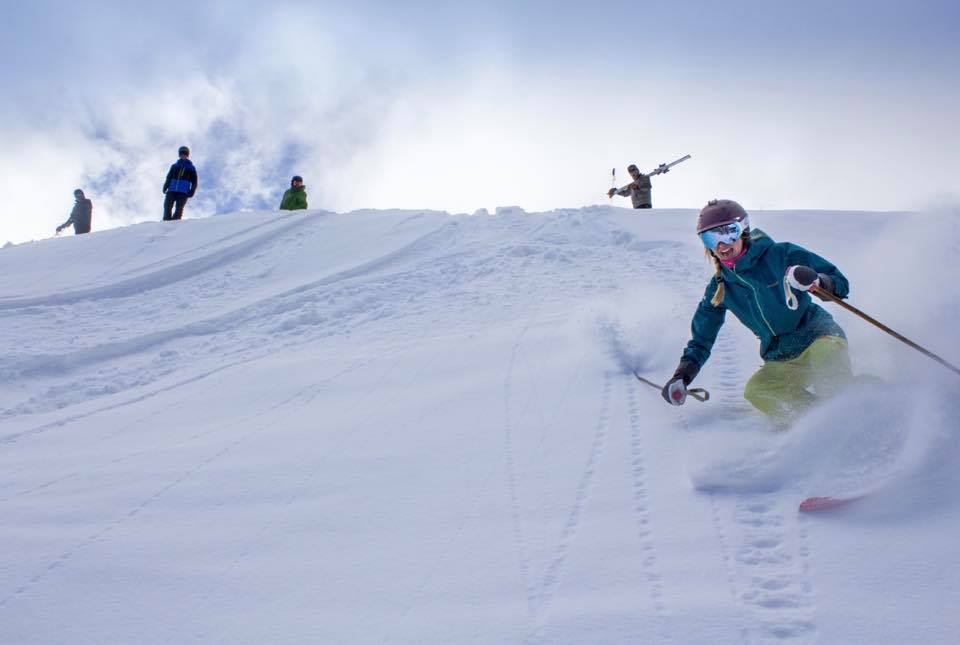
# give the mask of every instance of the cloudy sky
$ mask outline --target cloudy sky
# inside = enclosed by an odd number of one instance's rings
[[[461,213],[516,204],[532,211],[605,203],[613,166],[622,180],[629,162],[646,169],[689,153],[694,158],[653,183],[655,207],[698,207],[714,195],[739,199],[747,208],[928,209],[960,204],[960,43],[960,2],[928,0],[689,1],[527,2],[282,2],[201,0],[174,10],[164,3],[48,0],[26,3],[0,0],[7,7],[0,28],[2,94],[0,98],[0,173],[4,186],[0,217],[0,243],[49,237],[70,211],[73,188],[82,186],[95,201],[94,229],[161,218],[162,182],[180,144],[190,145],[200,176],[200,191],[187,207],[187,217],[276,206],[293,173],[305,176],[311,207],[342,211],[363,208],[427,208]]]

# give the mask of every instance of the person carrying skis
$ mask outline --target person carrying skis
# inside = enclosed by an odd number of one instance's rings
[[[189,159],[190,151],[188,147],[182,145],[178,151],[179,158],[170,168],[163,186],[163,191],[165,195],[163,217],[163,221],[180,220],[185,206],[188,199],[193,197],[197,189],[198,183],[198,177],[195,167]]]
[[[298,175],[292,178],[291,183],[291,187],[284,192],[279,210],[293,210],[308,209],[307,198],[302,178]]]
[[[634,209],[648,209],[652,208],[652,185],[649,176],[641,173],[635,164],[631,164],[627,169],[633,181],[621,188],[612,188],[607,192],[609,198],[616,194],[622,196],[630,196],[632,203]]]
[[[843,299],[849,294],[849,283],[842,273],[827,260],[795,244],[775,242],[759,229],[751,229],[747,212],[735,201],[722,199],[710,201],[699,213],[697,231],[716,270],[691,321],[692,337],[683,352],[678,367],[662,389],[662,397],[676,407],[684,403],[688,387],[706,362],[728,309],[759,338],[763,366],[747,381],[743,397],[759,411],[769,416],[783,429],[816,400],[838,393],[852,378],[847,340],[843,331],[826,310],[812,301],[808,292],[814,285]]]
[[[74,229],[75,234],[82,234],[89,233],[91,229],[92,217],[92,201],[85,197],[83,190],[78,188],[74,192],[75,204],[67,221],[56,228],[58,235],[63,229],[72,224]]]

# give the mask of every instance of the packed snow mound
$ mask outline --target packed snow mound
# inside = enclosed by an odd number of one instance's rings
[[[598,206],[529,214],[516,206],[458,216],[434,211],[246,212],[205,219],[153,223],[0,248],[0,482],[0,642],[275,643],[769,643],[952,642],[957,628],[939,607],[960,595],[958,475],[958,377],[841,309],[825,304],[847,332],[856,372],[871,375],[778,434],[742,400],[742,386],[759,364],[756,339],[730,316],[696,385],[711,390],[711,401],[673,408],[632,372],[661,384],[673,371],[711,271],[693,229],[695,209],[637,211]],[[832,259],[851,280],[851,303],[956,363],[960,286],[950,279],[960,254],[958,219],[951,214],[751,211],[751,222],[776,240],[793,241]],[[812,517],[796,513],[805,496],[863,494],[857,503]]]

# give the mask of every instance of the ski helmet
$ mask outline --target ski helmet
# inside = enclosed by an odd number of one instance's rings
[[[303,178],[298,175],[294,175],[291,180],[291,184],[298,181],[302,183],[303,182]]]
[[[737,202],[727,199],[713,199],[700,211],[697,222],[697,234],[722,225],[739,221],[743,226],[745,233],[749,231],[749,217],[744,208]]]
[[[84,192],[82,189],[76,188],[73,193],[75,197],[84,197]]]
[[[639,173],[639,171],[638,167],[634,164],[632,164],[627,167],[627,172],[636,171]]]
[[[178,155],[184,155],[189,156],[190,152],[189,148],[186,146],[181,146],[178,150]]]

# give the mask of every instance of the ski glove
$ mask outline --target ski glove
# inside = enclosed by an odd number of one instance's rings
[[[681,361],[674,373],[673,377],[669,380],[663,388],[661,394],[664,399],[673,406],[681,406],[685,401],[687,393],[687,387],[696,375],[699,370],[695,363],[688,361]]]
[[[828,275],[820,273],[818,276],[818,283],[821,290],[828,292],[831,294],[835,294],[835,289],[833,279]],[[815,292],[814,295],[819,299],[823,301],[827,301],[831,299],[822,296]]]
[[[822,273],[818,273],[810,267],[802,265],[789,266],[785,275],[785,293],[788,307],[795,310],[799,303],[790,291],[789,287],[802,291],[808,291],[814,286],[818,286],[819,288],[832,294],[834,293],[834,283],[831,277]],[[814,295],[819,299],[824,301],[829,300],[815,292]]]
[[[681,378],[673,378],[665,385],[661,393],[665,400],[672,405],[677,406],[682,405],[685,401],[687,393],[687,389]]]
[[[815,270],[810,267],[802,265],[795,265],[787,268],[786,275],[786,280],[791,287],[800,291],[807,291],[814,286],[819,286],[819,275]]]

